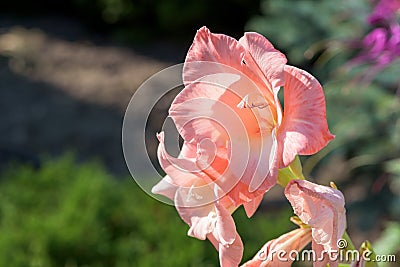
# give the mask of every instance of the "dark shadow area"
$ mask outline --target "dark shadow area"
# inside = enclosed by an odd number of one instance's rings
[[[0,36],[0,132],[2,137],[0,141],[0,156],[3,164],[14,161],[26,162],[37,166],[42,155],[60,155],[68,151],[76,152],[78,158],[83,160],[95,158],[100,160],[115,174],[128,174],[122,153],[121,140],[122,123],[125,110],[134,92],[145,80],[162,69],[182,60],[185,50],[175,46],[156,43],[135,48],[123,46],[115,43],[103,35],[97,35],[87,30],[79,21],[65,17],[45,17],[16,19],[2,17],[1,21]],[[164,119],[158,115],[167,113],[168,105],[162,103],[163,112],[157,107],[158,116],[151,119],[148,129],[150,156],[155,159],[157,142],[155,135],[161,127]]]
[[[45,83],[33,81],[15,74],[8,67],[8,58],[0,57],[0,86],[1,90],[0,105],[0,133],[2,137],[0,141],[0,149],[5,160],[2,164],[7,161],[20,159],[29,162],[37,159],[37,155],[45,154],[54,155],[60,155],[67,151],[74,151],[80,159],[98,158],[110,169],[119,173],[126,173],[121,147],[121,127],[123,114],[115,108],[95,104],[76,99],[68,95],[61,90]]]

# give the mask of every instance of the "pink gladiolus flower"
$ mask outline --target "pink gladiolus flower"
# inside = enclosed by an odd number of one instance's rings
[[[266,243],[253,259],[249,261],[242,265],[242,267],[291,267],[293,260],[293,255],[288,255],[294,251],[300,252],[311,240],[311,228],[298,228],[277,238]]]
[[[306,72],[286,64],[286,58],[266,38],[256,33],[246,33],[239,41],[222,34],[213,34],[204,26],[197,33],[186,58],[183,74],[185,88],[175,99],[170,108],[170,115],[184,140],[182,151],[193,151],[185,157],[191,164],[190,172],[210,182],[216,183],[230,198],[236,207],[243,204],[248,215],[252,215],[261,200],[260,196],[276,184],[277,168],[288,166],[297,154],[306,155],[316,153],[334,138],[329,132],[326,119],[325,99],[321,86],[315,78]],[[282,86],[284,90],[285,105],[283,114],[277,95]],[[186,165],[179,166],[172,159],[171,164],[184,170]]]
[[[338,248],[337,243],[344,233],[346,225],[346,221],[344,203],[344,196],[339,190],[324,186],[319,185],[303,180],[291,180],[285,188],[285,195],[291,204],[295,212],[304,223],[309,225],[312,229],[312,247],[316,255],[320,258],[324,255],[323,260],[318,260],[314,262],[314,267],[325,267],[328,261],[331,267],[337,267],[339,262],[330,259],[330,253],[334,252],[338,253]]]
[[[276,184],[278,168],[288,166],[297,154],[306,155],[318,152],[333,138],[328,129],[326,118],[325,100],[322,87],[314,77],[304,71],[286,64],[286,57],[276,49],[266,38],[256,33],[247,33],[238,41],[226,35],[212,33],[204,26],[197,33],[185,61],[183,73],[184,88],[172,103],[169,113],[184,141],[180,155],[176,158],[170,157],[164,147],[162,134],[158,136],[160,141],[158,156],[162,167],[168,175],[153,188],[153,193],[162,194],[175,201],[175,205],[182,219],[190,225],[189,234],[200,239],[208,238],[220,251],[221,265],[236,266],[240,263],[242,244],[229,215],[243,203],[247,216],[252,216],[261,202],[264,193]],[[284,91],[284,113],[278,99],[278,93],[282,86]]]

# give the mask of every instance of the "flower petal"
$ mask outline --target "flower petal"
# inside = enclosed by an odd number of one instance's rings
[[[282,158],[281,166],[285,167],[292,162],[294,158],[297,154],[302,155],[309,155],[317,152],[327,145],[327,143],[335,137],[329,131],[326,118],[326,111],[324,94],[321,86],[317,80],[311,75],[304,71],[294,67],[286,65],[284,69],[285,73],[284,98],[284,114],[281,126],[278,133],[279,147]]]
[[[322,256],[322,251],[327,251],[327,252],[338,249],[337,242],[342,236],[346,227],[346,223],[344,203],[344,199],[343,195],[339,190],[324,186],[319,185],[303,180],[291,180],[285,188],[285,195],[291,204],[296,215],[298,215],[301,220],[312,228],[313,245],[319,250],[315,252],[318,257]],[[336,263],[333,260],[330,265],[335,267]],[[325,266],[318,263],[314,263],[314,266]]]
[[[210,138],[215,142],[217,146],[224,145],[229,135],[238,136],[255,135],[259,134],[260,129],[267,131],[272,131],[273,119],[269,106],[265,99],[261,96],[257,104],[261,105],[264,104],[266,108],[242,108],[238,107],[246,97],[260,95],[257,88],[247,77],[239,73],[217,73],[210,74],[185,87],[178,95],[172,103],[169,113],[184,140],[190,142],[198,142],[205,138]]]
[[[219,252],[220,266],[223,267],[235,267],[239,265],[242,258],[244,248],[243,245],[242,241],[239,235],[237,233],[233,244],[224,246],[224,245],[220,243],[219,246]]]
[[[169,176],[165,176],[162,180],[153,187],[151,191],[154,194],[158,194],[163,195],[167,197],[172,200],[174,199],[176,191],[178,188],[178,186],[174,184],[174,183],[170,177]]]
[[[284,85],[284,65],[288,62],[284,54],[274,48],[274,47],[265,37],[260,34],[253,32],[246,32],[243,37],[238,42],[243,45],[250,54],[253,60],[246,60],[245,58],[247,64],[251,64],[254,59],[254,63],[252,69],[256,70],[257,69],[261,71],[263,76],[265,76],[264,82],[268,84],[272,90],[279,87]]]
[[[237,234],[236,231],[236,227],[233,219],[231,215],[222,205],[217,202],[218,203],[215,203],[217,218],[216,230],[217,230],[219,241],[224,246],[233,244],[235,240]]]
[[[222,34],[213,34],[205,26],[198,30],[193,42],[187,54],[185,61],[183,72],[183,81],[186,86],[189,84],[210,74],[221,73],[231,73],[233,69],[242,74],[240,76],[246,76],[256,87],[256,91],[261,90],[270,105],[274,104],[273,94],[268,82],[254,60],[244,46],[232,37]],[[276,117],[275,112],[272,116]],[[259,45],[265,45],[263,43]],[[247,87],[241,87],[245,89]]]
[[[208,234],[213,232],[215,228],[217,217],[215,210],[214,201],[211,200],[215,198],[213,190],[209,186],[205,186],[200,188],[178,188],[174,200],[175,206],[180,216],[190,227],[188,235],[199,239],[204,240]],[[204,205],[204,199],[207,198],[209,204]]]
[[[290,267],[293,262],[289,256],[292,251],[296,251],[300,252],[311,240],[310,228],[299,228],[282,235],[276,239],[271,240],[267,242],[251,260],[245,263],[242,267],[266,267],[270,266],[283,267]],[[282,250],[286,254],[276,254],[281,253]]]
[[[197,166],[194,159],[181,157],[175,158],[169,155],[165,149],[164,140],[164,133],[162,132],[157,135],[160,142],[158,148],[157,152],[160,165],[170,178],[165,180],[163,183],[168,182],[173,182],[173,185],[181,187],[191,187],[194,183],[194,181],[200,181],[199,178],[201,178],[205,181],[207,181],[207,177]],[[187,146],[182,149],[187,154],[192,154],[195,152],[188,152],[195,148],[192,146]]]
[[[183,74],[183,80],[185,85],[186,85],[203,77],[213,73],[226,73],[225,65],[238,70],[242,68],[242,58],[244,57],[245,51],[244,47],[238,43],[238,41],[231,37],[223,34],[212,34],[207,27],[202,27],[197,32],[193,42],[186,56]],[[203,67],[199,68],[196,62],[213,62],[219,64],[209,64],[206,69]]]
[[[263,195],[261,195],[257,197],[248,202],[243,203],[244,208],[247,216],[250,218],[255,212],[259,206],[262,201],[263,197]]]
[[[321,245],[313,241],[312,244],[312,249],[316,255],[315,258],[317,260],[313,261],[313,267],[326,267],[329,261],[329,256],[328,254],[324,252],[324,247]],[[331,262],[329,266],[333,266],[331,264]]]
[[[206,168],[202,168],[205,173],[226,193],[236,206],[249,202],[263,194],[276,184],[277,176],[277,160],[274,137],[270,136],[264,140],[260,138],[254,138],[248,141],[249,143],[240,141],[235,138],[231,138],[230,149],[230,153],[219,153],[213,162]],[[252,204],[246,204],[249,209],[251,205],[254,211],[246,210],[251,217],[259,203],[258,201],[256,206]]]

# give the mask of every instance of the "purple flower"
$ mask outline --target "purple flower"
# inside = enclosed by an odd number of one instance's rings
[[[387,43],[387,48],[391,51],[392,51],[394,55],[399,56],[400,56],[400,25],[398,24],[392,24],[390,28],[390,37]]]
[[[380,0],[376,5],[372,13],[368,16],[367,20],[373,28],[363,39],[357,42],[360,49],[359,54],[349,62],[350,66],[365,64],[371,65],[368,74],[370,78],[379,71],[387,66],[400,57],[400,27],[397,16],[400,10],[400,0]]]
[[[376,5],[374,10],[373,11],[369,16],[367,19],[368,21],[371,25],[378,24],[384,24],[388,21],[392,20],[396,20],[396,13],[400,8],[400,0],[380,0]]]

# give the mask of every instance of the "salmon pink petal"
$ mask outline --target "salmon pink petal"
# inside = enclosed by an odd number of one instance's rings
[[[294,158],[297,154],[302,155],[309,155],[317,152],[327,145],[327,143],[335,137],[329,131],[326,118],[326,111],[324,94],[321,86],[317,80],[311,75],[304,71],[294,67],[286,65],[284,69],[285,73],[284,98],[284,114],[282,124],[279,130],[278,135],[280,154],[282,157],[281,167],[285,167],[292,162]]]
[[[236,227],[233,219],[231,215],[222,205],[217,202],[215,205],[216,209],[217,220],[216,229],[218,234],[219,240],[222,245],[232,245],[235,240],[237,234],[236,233]]]
[[[242,258],[244,248],[243,245],[242,241],[239,235],[237,234],[236,233],[235,241],[230,245],[224,245],[220,243],[219,246],[219,252],[220,266],[223,267],[234,267],[239,266],[240,262]]]
[[[232,68],[240,70],[242,67],[242,58],[244,57],[245,51],[244,47],[238,43],[238,41],[231,37],[223,34],[212,34],[207,27],[203,27],[197,31],[197,32],[193,42],[186,56],[183,74],[183,80],[185,85],[186,85],[203,77],[213,73],[226,73],[227,71],[226,67]],[[208,62],[212,64],[204,64],[201,62]]]
[[[296,251],[300,252],[311,240],[311,228],[299,228],[287,233],[282,235],[276,239],[268,241],[254,257],[253,259],[245,263],[242,267],[265,267],[269,266],[284,267],[288,267],[292,265],[293,261],[288,257],[292,251]],[[278,255],[279,251],[284,251],[285,255]]]
[[[261,196],[256,197],[250,201],[248,202],[243,203],[243,204],[246,214],[249,218],[252,217],[255,212],[259,206],[262,201],[263,197],[263,194],[259,195]]]
[[[221,112],[231,114],[230,105],[234,106],[236,102],[240,101],[240,97],[235,100],[235,95],[231,93],[230,103],[224,103],[219,101],[219,99],[224,93],[229,94],[226,89],[216,85],[211,85],[196,83],[185,88],[175,99],[171,106],[169,113],[175,124],[179,133],[185,141],[197,143],[206,138],[211,139],[217,146],[221,146],[225,144],[227,138],[227,133],[217,116],[223,119]]]
[[[252,88],[244,86],[240,87],[245,90],[252,90],[253,92],[262,91],[269,104],[274,104],[273,95],[268,81],[260,70],[257,64],[243,45],[233,38],[223,34],[213,34],[205,27],[201,27],[197,32],[192,45],[189,50],[186,58],[183,70],[183,79],[185,86],[206,76],[217,73],[240,73],[240,76],[244,76],[253,83]],[[265,43],[260,42],[260,45],[267,45]],[[276,116],[275,112],[273,115]]]
[[[206,179],[207,177],[201,171],[197,166],[194,159],[186,158],[180,158],[182,157],[175,158],[169,155],[165,149],[164,140],[164,133],[162,132],[157,135],[160,142],[158,148],[157,152],[160,165],[167,174],[170,177],[162,182],[173,182],[173,185],[178,186],[185,187],[189,187],[193,185],[194,181],[203,181],[200,178]],[[184,150],[188,153],[192,154],[195,152],[188,152],[195,148],[192,146],[188,146],[182,150]]]
[[[234,243],[228,246],[224,246],[218,242],[214,235],[208,233],[207,237],[209,240],[219,252],[220,266],[229,267],[233,267],[238,266],[242,258],[244,248],[243,245],[242,241],[239,235],[237,233],[236,235]]]
[[[186,158],[179,158],[177,159],[172,157],[166,152],[164,142],[164,133],[162,132],[157,135],[160,142],[158,149],[158,158],[161,166],[167,174],[161,181],[152,188],[152,193],[164,195],[174,201],[176,190],[180,187],[189,187],[193,185],[194,181],[198,181],[199,176],[204,175],[197,168],[196,164]],[[186,151],[186,155],[193,154],[193,146],[186,144],[184,144],[182,151]],[[204,184],[203,180],[199,181]]]
[[[279,89],[279,87],[284,85],[284,67],[287,62],[287,60],[284,54],[274,48],[274,46],[263,36],[257,33],[253,32],[246,32],[243,37],[239,41],[239,43],[242,44],[249,53],[252,59],[246,60],[247,56],[245,59],[246,63],[250,67],[256,72],[262,72],[257,74],[266,78],[262,80],[269,86],[271,90],[276,88]]]
[[[232,200],[236,206],[250,202],[255,198],[259,197],[276,184],[277,175],[276,146],[273,136],[269,136],[264,139],[258,138],[254,138],[248,143],[242,142],[233,137],[231,140],[231,153],[220,154],[215,159],[213,163],[206,168],[202,168],[204,172],[210,176],[215,182]],[[257,207],[261,198],[250,204],[246,204],[246,211],[250,217]],[[230,155],[232,155],[228,158],[224,158]]]
[[[178,188],[174,200],[175,206],[180,216],[190,227],[188,235],[199,239],[204,240],[209,233],[213,232],[216,224],[217,218],[214,206],[214,202],[204,205],[204,198],[211,200],[215,197],[212,189],[208,185],[200,188]]]
[[[218,73],[210,75],[187,86],[181,91],[172,103],[169,113],[184,140],[190,142],[198,142],[205,138],[210,138],[215,142],[217,146],[224,145],[228,135],[246,136],[245,129],[249,135],[258,135],[261,129],[272,131],[273,118],[267,104],[265,99],[261,96],[254,84],[247,77],[231,73]],[[258,99],[257,105],[266,105],[268,108],[239,108],[238,105],[246,98],[250,97]],[[255,95],[260,95],[259,99],[253,96]]]
[[[269,190],[272,186],[276,184],[277,166],[276,162],[277,156],[277,142],[275,136],[275,129],[270,135],[261,134],[260,143],[259,148],[261,149],[255,153],[251,150],[251,155],[249,159],[249,165],[254,156],[258,156],[259,157],[257,165],[254,169],[254,173],[249,184],[249,192],[253,192],[256,190],[261,190],[265,191]],[[258,143],[254,141],[250,143],[253,145]],[[251,164],[249,167],[251,168]],[[243,180],[246,181],[246,179]]]

